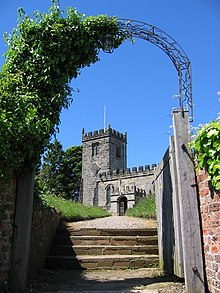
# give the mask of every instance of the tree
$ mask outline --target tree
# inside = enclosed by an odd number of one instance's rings
[[[74,146],[70,148],[69,148],[65,151],[64,156],[63,174],[65,174],[63,180],[65,188],[65,193],[69,198],[73,198],[73,196],[75,200],[78,200],[80,189],[82,174],[82,147],[80,146]]]
[[[55,195],[70,199],[76,197],[79,193],[81,180],[82,158],[82,146],[74,146],[63,151],[61,143],[56,140],[50,146],[44,158],[43,164],[41,169],[37,177],[38,184],[40,191],[45,193],[49,192]]]

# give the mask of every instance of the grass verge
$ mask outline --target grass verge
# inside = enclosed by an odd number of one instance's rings
[[[51,195],[41,195],[41,199],[44,203],[46,205],[53,208],[58,212],[61,214],[61,219],[65,221],[77,221],[86,220],[111,216],[111,214],[107,211],[103,209],[96,207],[87,206],[73,201]]]
[[[155,195],[150,195],[141,199],[134,207],[127,210],[125,214],[126,216],[130,216],[142,218],[152,219],[156,219],[156,200]]]

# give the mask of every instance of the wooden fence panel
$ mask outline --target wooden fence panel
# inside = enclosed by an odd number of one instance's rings
[[[31,227],[33,207],[34,181],[35,173],[32,169],[28,169],[27,171],[23,173],[21,177],[19,177],[17,183],[16,206],[15,216],[14,231],[13,243],[12,256],[11,267],[10,282],[11,292],[15,293],[18,292],[23,292],[27,285],[28,272],[29,258],[30,240],[31,234]]]
[[[156,171],[155,184],[156,197],[157,209],[158,235],[159,255],[160,264],[160,268],[169,274],[173,274],[173,264],[174,232],[173,220],[172,199],[172,186],[170,170],[170,164],[169,147],[162,160],[158,166]]]
[[[169,161],[171,173],[172,189],[173,216],[174,234],[174,253],[173,257],[174,273],[177,276],[181,278],[184,278],[183,253],[182,237],[181,228],[180,210],[179,203],[179,192],[177,178],[177,172],[176,159],[177,161],[174,143],[174,138],[172,135],[170,138],[170,161]]]

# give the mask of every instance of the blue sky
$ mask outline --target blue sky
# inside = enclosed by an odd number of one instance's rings
[[[133,46],[128,40],[112,54],[100,53],[100,61],[89,68],[83,69],[79,78],[71,82],[74,90],[80,89],[79,93],[73,92],[74,101],[70,108],[62,112],[61,119],[60,132],[57,136],[65,149],[73,145],[80,145],[82,128],[87,132],[103,128],[104,122],[104,106],[106,106],[107,120],[113,128],[121,132],[127,131],[128,137],[128,167],[155,163],[159,163],[168,145],[171,121],[170,115],[172,108],[178,106],[178,101],[171,97],[178,94],[178,85],[177,72],[171,61],[165,53],[149,42],[137,39]],[[214,0],[81,0],[60,0],[63,9],[68,6],[75,7],[87,16],[103,14],[142,21],[158,27],[175,39],[182,47],[190,59],[192,66],[192,76],[194,111],[194,119],[193,126],[208,122],[216,117],[220,109],[219,97],[217,93],[220,89],[220,0]],[[23,7],[28,15],[32,15],[33,11],[38,10],[42,12],[46,12],[51,4],[50,0],[10,0],[1,2],[0,17],[0,66],[4,61],[2,55],[7,49],[4,42],[3,33],[10,32],[16,25],[18,8]]]

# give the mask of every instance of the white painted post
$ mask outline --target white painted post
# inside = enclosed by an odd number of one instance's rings
[[[194,167],[188,152],[186,151],[189,149],[188,144],[190,140],[190,131],[189,126],[188,111],[182,111],[182,109],[177,109],[173,111],[173,113],[174,142],[176,151],[177,177],[179,192],[179,200],[181,223],[183,247],[184,270],[186,289],[186,293],[201,293],[205,292],[204,281],[204,271],[202,249],[201,233],[200,226],[199,211],[197,197],[197,192],[195,186],[195,180]]]
[[[10,286],[11,292],[17,293],[18,292],[22,292],[26,288],[28,275],[29,255],[30,242],[33,207],[34,181],[35,173],[32,169],[28,169],[22,176],[18,178],[17,184],[16,205],[15,211],[14,234],[13,241],[12,256],[10,278]]]

